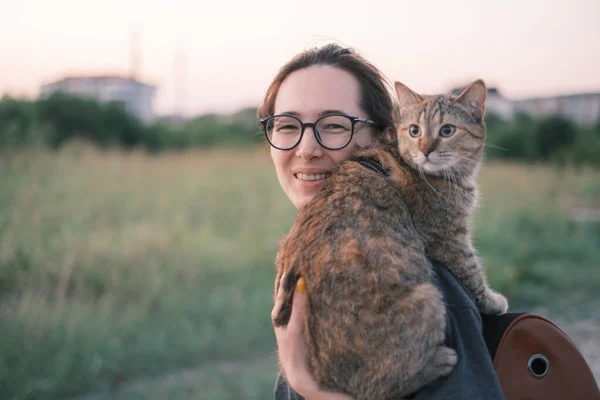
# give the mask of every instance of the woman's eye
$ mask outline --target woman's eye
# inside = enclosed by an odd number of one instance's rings
[[[411,125],[409,128],[409,134],[414,137],[415,137],[419,136],[420,132],[420,129],[418,125]]]
[[[454,125],[449,124],[445,124],[440,130],[440,135],[443,137],[448,137],[452,136],[455,132],[456,129]]]
[[[280,126],[276,127],[276,131],[281,132],[293,132],[297,130],[298,128],[297,126],[293,125],[282,125],[284,126]]]
[[[336,124],[329,124],[324,127],[324,129],[329,131],[332,130],[345,130],[347,129],[343,126]]]

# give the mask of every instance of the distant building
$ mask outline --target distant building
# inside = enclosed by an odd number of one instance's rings
[[[515,109],[513,101],[503,96],[497,88],[491,87],[493,88],[488,88],[488,95],[486,101],[486,109],[491,112],[495,113],[504,119],[510,119],[514,115]]]
[[[505,119],[509,119],[517,113],[524,113],[537,118],[551,116],[560,116],[582,125],[588,125],[597,123],[600,119],[600,92],[575,94],[538,98],[520,99],[514,100],[504,97],[497,88],[492,87],[488,89],[488,96],[486,102],[486,111],[494,113]],[[464,88],[453,88],[450,93],[456,95],[460,93]]]
[[[530,115],[534,117],[543,117],[552,115],[564,117],[580,124],[589,125],[597,123],[600,119],[600,92],[595,93],[589,93],[565,95],[552,97],[524,99],[512,101],[516,112],[522,112]]]
[[[152,105],[156,89],[155,87],[141,82],[135,79],[116,76],[91,76],[89,77],[68,77],[52,83],[46,84],[41,87],[41,92],[40,97],[45,98],[56,92],[62,92],[95,99],[101,102],[114,102],[122,105],[127,112],[146,123],[151,123],[154,119],[154,115]]]

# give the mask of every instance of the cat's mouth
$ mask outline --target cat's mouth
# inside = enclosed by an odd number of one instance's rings
[[[435,173],[445,169],[446,167],[444,163],[437,160],[432,160],[431,157],[426,157],[422,156],[420,157],[414,157],[413,162],[416,168],[428,173]]]
[[[331,173],[312,174],[296,173],[294,175],[297,179],[305,181],[316,181],[328,179],[331,175]]]

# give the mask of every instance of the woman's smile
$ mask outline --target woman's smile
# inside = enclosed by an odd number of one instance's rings
[[[293,173],[294,180],[294,184],[297,188],[298,194],[302,194],[304,198],[309,199],[313,197],[318,192],[321,187],[331,175],[331,173],[326,171],[314,172],[306,171],[304,172],[297,172]]]
[[[294,174],[297,179],[304,181],[320,181],[329,178],[332,174],[328,173],[306,174],[304,173],[298,173]]]

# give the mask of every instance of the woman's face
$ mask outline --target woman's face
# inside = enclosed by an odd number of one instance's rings
[[[291,73],[282,83],[276,97],[274,114],[296,114],[303,123],[314,122],[323,114],[340,113],[355,117],[370,118],[359,106],[359,81],[351,74],[341,69],[329,66],[314,66]],[[313,198],[336,164],[349,158],[356,146],[365,147],[374,143],[374,127],[370,124],[357,124],[354,136],[348,146],[339,150],[327,150],[317,142],[312,128],[307,127],[301,141],[295,148],[285,151],[271,147],[270,152],[280,184],[288,197],[298,209]]]

